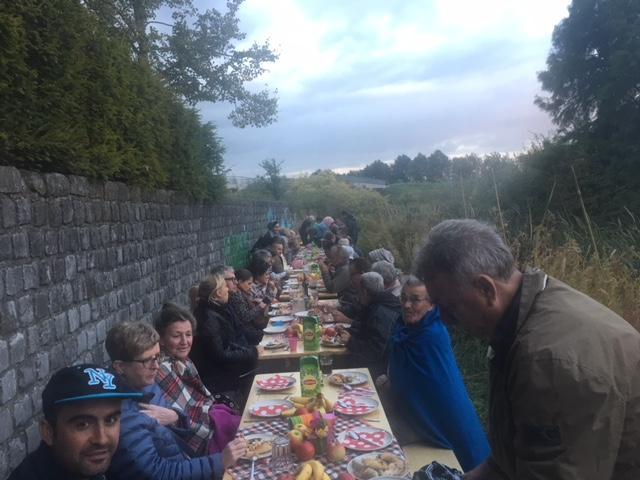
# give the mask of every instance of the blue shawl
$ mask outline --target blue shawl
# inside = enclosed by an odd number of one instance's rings
[[[482,426],[467,392],[454,356],[449,335],[440,318],[438,309],[434,308],[416,325],[406,326],[401,318],[396,324],[390,341],[389,375],[394,396],[402,406],[401,413],[422,439],[444,448],[452,449],[464,470],[468,471],[484,461],[490,455],[490,449]]]

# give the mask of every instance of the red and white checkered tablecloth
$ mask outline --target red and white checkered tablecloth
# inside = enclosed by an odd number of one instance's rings
[[[344,396],[337,402],[334,408],[336,412],[348,415],[363,415],[371,412],[379,408],[379,404],[375,400],[363,397],[358,397]]]
[[[287,422],[281,419],[269,422],[260,422],[240,430],[239,433],[246,435],[259,433],[285,436],[291,430]],[[331,462],[323,455],[316,455],[316,459],[323,463],[328,476],[332,479],[336,479],[340,473],[347,472],[347,465],[351,459],[363,453],[347,450],[347,455],[344,461],[336,464]],[[270,457],[256,461],[255,480],[277,480],[278,476],[285,472],[273,472],[269,465]],[[249,480],[251,471],[251,462],[246,460],[240,460],[237,466],[227,470],[234,480]],[[345,430],[356,427],[367,427],[367,424],[355,419],[338,417],[336,421],[335,430],[336,435]],[[392,453],[404,459],[404,453],[394,437],[393,442],[386,448],[378,451]],[[300,464],[292,454],[292,466],[289,471],[295,472]]]
[[[343,387],[343,389],[340,393],[338,398],[340,399],[344,397],[354,396],[373,397],[376,393],[376,389],[368,385],[364,385],[366,386],[351,387],[347,389]]]
[[[287,388],[295,383],[295,379],[289,376],[282,376],[277,374],[272,376],[265,379],[257,380],[256,383],[260,389],[265,390],[281,390]]]

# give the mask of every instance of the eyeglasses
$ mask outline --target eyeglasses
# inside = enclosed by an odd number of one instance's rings
[[[238,281],[236,277],[229,277],[224,279],[226,280],[224,281],[230,281],[235,283],[239,282]]]
[[[401,294],[400,299],[401,304],[408,302],[413,305],[416,305],[420,303],[425,301],[428,302],[430,301],[429,298],[405,297],[407,296]]]
[[[133,362],[140,363],[143,367],[148,369],[152,367],[152,365],[156,364],[159,365],[160,363],[160,355],[158,354],[144,359],[136,360],[138,359],[131,360],[131,362]]]

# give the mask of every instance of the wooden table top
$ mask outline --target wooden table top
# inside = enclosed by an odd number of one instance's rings
[[[438,461],[449,466],[460,469],[459,463],[451,450],[442,449],[423,444],[414,444],[403,447],[409,466],[409,470],[412,472],[433,461]],[[289,395],[296,396],[300,395],[300,381],[299,372],[286,373],[296,379],[294,386],[286,390],[278,392],[261,391],[255,381],[268,378],[274,374],[261,374],[255,376],[248,398],[240,425],[241,429],[254,423],[259,420],[251,416],[249,411],[252,405],[259,401],[280,399]],[[369,423],[373,427],[391,431],[387,417],[379,397],[376,392],[373,397],[380,404],[380,408],[370,414],[358,417],[362,422]],[[341,391],[341,387],[334,386],[325,381],[322,391],[325,397],[332,401],[336,401]],[[373,386],[373,382],[367,368],[352,368],[341,370],[333,370],[338,373],[352,371],[364,373],[368,378],[368,385]],[[232,480],[231,476],[225,473],[223,480]]]

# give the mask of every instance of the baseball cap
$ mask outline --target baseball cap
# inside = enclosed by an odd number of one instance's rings
[[[42,394],[43,409],[45,416],[49,416],[53,411],[54,407],[73,402],[106,399],[117,399],[142,398],[142,393],[134,391],[122,384],[121,380],[109,370],[94,364],[82,364],[63,368],[55,373],[48,382]]]

